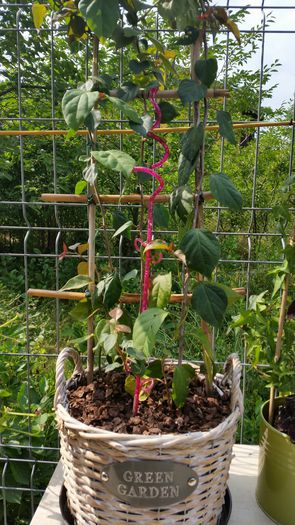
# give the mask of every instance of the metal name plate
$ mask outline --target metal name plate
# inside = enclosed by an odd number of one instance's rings
[[[195,471],[191,468],[182,464],[170,461],[146,460],[131,460],[119,463],[115,463],[105,466],[101,472],[101,480],[104,484],[106,489],[120,500],[130,504],[135,507],[148,508],[159,508],[169,506],[185,499],[195,490],[198,484],[198,477]]]

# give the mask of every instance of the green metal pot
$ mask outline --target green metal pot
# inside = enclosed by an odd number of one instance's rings
[[[288,436],[273,428],[267,421],[269,402],[262,404],[261,411],[260,445],[259,456],[259,465],[258,480],[256,492],[257,501],[262,510],[274,521],[280,525],[295,525],[295,445],[292,444]],[[277,408],[282,402],[282,398],[278,398],[274,401]]]

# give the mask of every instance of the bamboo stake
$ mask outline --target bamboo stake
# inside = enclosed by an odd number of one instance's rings
[[[0,130],[0,136],[26,136],[30,137],[37,136],[66,136],[70,132],[67,130]],[[288,121],[274,122],[276,121],[266,122],[263,121],[259,122],[242,122],[233,124],[234,129],[262,128],[273,127],[291,127],[295,125],[295,121]],[[112,135],[132,135],[137,134],[132,129],[109,129],[103,130],[101,129],[96,131],[96,134],[105,136]],[[188,126],[181,127],[163,127],[152,130],[156,133],[163,133],[167,134],[172,133],[183,133],[188,130]],[[207,132],[212,131],[218,131],[219,125],[207,125],[205,129]],[[75,135],[84,136],[88,135],[88,130],[78,130]]]
[[[207,90],[207,98],[221,98],[230,96],[229,90],[222,88],[212,89],[212,88]],[[157,92],[156,98],[161,99],[174,99],[179,98],[179,94],[177,89],[172,90],[161,90]],[[147,92],[144,90],[140,90],[136,98],[147,98]],[[118,90],[110,90],[110,96],[117,97],[118,93]]]
[[[89,289],[91,297],[95,287],[95,272],[96,268],[95,263],[95,245],[96,223],[96,203],[88,202],[88,275],[90,279]],[[93,350],[94,346],[94,319],[93,315],[90,315],[87,320],[87,332],[89,337],[87,341],[87,383],[89,384],[93,382],[94,362],[94,354]],[[95,35],[93,38],[92,79],[98,77],[98,62],[99,40]],[[95,185],[87,183],[87,193],[88,199],[92,196],[95,191]],[[92,142],[94,145],[96,141],[96,130],[91,134]],[[90,162],[94,162],[93,158]]]
[[[49,298],[56,298],[68,300],[77,300],[79,301],[85,299],[86,297],[85,293],[81,292],[47,290],[45,289],[37,289],[29,288],[26,294],[30,297]],[[120,303],[125,304],[138,304],[140,301],[140,294],[134,293],[123,293],[120,298]],[[183,299],[183,294],[171,294],[170,299],[170,303],[173,304],[181,303]],[[246,292],[245,288],[233,288],[233,291],[237,293],[242,296],[246,296]],[[188,294],[188,299],[191,300],[192,294]]]
[[[286,273],[284,281],[284,288],[282,293],[280,311],[277,336],[275,351],[274,363],[278,363],[280,359],[281,355],[282,340],[283,334],[284,324],[286,313],[287,299],[288,295],[290,275]],[[270,392],[269,405],[269,422],[272,426],[274,417],[274,406],[275,396],[276,390],[274,386],[271,386]]]
[[[142,202],[147,205],[151,197],[148,195],[141,196],[140,194],[130,194],[128,195],[100,195],[100,200],[102,204],[141,204]],[[41,200],[44,202],[53,202],[76,203],[87,203],[88,199],[87,195],[63,194],[48,194],[46,193],[41,195]],[[156,203],[168,203],[170,199],[170,195],[165,194],[163,195],[158,195],[155,200]],[[213,199],[213,196],[211,192],[204,192],[203,197],[205,201]],[[94,201],[96,201],[94,194]]]

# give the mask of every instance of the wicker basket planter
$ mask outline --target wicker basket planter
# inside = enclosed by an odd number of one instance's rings
[[[223,380],[228,381],[231,387],[231,414],[218,426],[207,432],[196,432],[184,434],[168,434],[157,436],[151,436],[120,434],[85,425],[69,415],[67,407],[66,384],[64,373],[64,363],[69,357],[75,361],[75,374],[83,371],[78,353],[71,349],[64,349],[57,360],[57,379],[55,405],[61,444],[61,454],[64,472],[64,482],[67,490],[69,507],[76,520],[76,525],[122,525],[126,524],[149,525],[157,524],[168,525],[180,524],[193,525],[216,525],[224,500],[237,423],[242,411],[242,397],[239,385],[241,370],[241,365],[236,355],[230,356],[227,361]],[[171,461],[192,467],[198,478],[198,484],[194,491],[185,499],[165,508],[138,508],[115,497],[107,488],[102,478],[101,473],[106,465],[138,459],[144,460]]]

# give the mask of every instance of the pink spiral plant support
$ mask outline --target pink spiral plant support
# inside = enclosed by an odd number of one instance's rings
[[[136,173],[144,172],[152,176],[158,181],[159,185],[153,193],[150,198],[148,205],[147,230],[147,239],[145,243],[140,239],[135,239],[135,248],[140,251],[140,245],[145,246],[152,241],[153,227],[153,209],[156,197],[160,194],[164,187],[164,181],[160,175],[154,170],[161,167],[168,159],[170,155],[170,151],[165,141],[151,131],[146,136],[154,140],[163,146],[165,153],[162,159],[151,166],[151,168],[143,167],[134,167],[133,170]],[[151,250],[148,250],[146,254],[145,266],[144,270],[143,289],[141,307],[141,312],[145,311],[148,306],[148,299],[150,284],[150,265],[158,263],[162,258],[162,254],[156,259],[152,259]],[[159,127],[161,122],[161,110],[156,100],[157,88],[150,89],[150,99],[156,113],[156,119],[152,127],[152,130]]]

